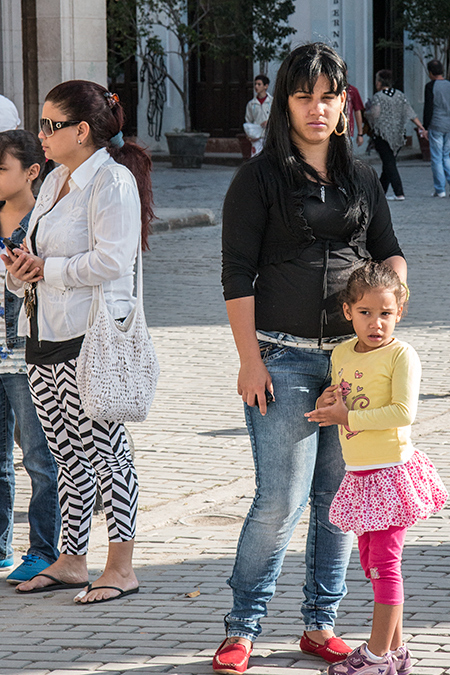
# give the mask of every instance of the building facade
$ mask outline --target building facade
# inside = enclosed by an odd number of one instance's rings
[[[395,86],[405,92],[418,116],[422,117],[424,89],[428,77],[418,58],[410,51],[400,48],[389,47],[381,49],[377,46],[380,38],[406,46],[408,37],[396,31],[395,3],[391,0],[297,0],[295,12],[290,18],[290,25],[297,30],[291,40],[292,47],[311,41],[322,41],[333,46],[343,57],[348,65],[349,81],[358,88],[364,103],[374,92],[374,76],[376,71],[386,67],[394,72]],[[163,133],[159,142],[149,136],[146,129],[146,92],[139,104],[139,136],[156,151],[166,149],[164,132],[183,127],[183,119],[179,96],[172,84],[167,83],[167,100],[164,112]],[[253,63],[253,76],[264,70],[272,81],[268,91],[272,91],[278,67],[278,61],[267,64]],[[216,137],[215,126],[212,122],[209,127],[202,124],[204,116],[197,122],[194,106],[193,111],[193,127],[199,131],[208,131]],[[233,111],[243,122],[246,99],[241,97],[239,104]],[[219,68],[219,75],[210,90],[205,90],[206,96],[214,94],[214,85],[218,92],[222,85]],[[172,55],[167,65],[171,72],[176,73],[179,67]],[[412,136],[414,145],[418,144],[411,124],[407,124],[407,134]],[[252,96],[252,80],[250,76],[247,85],[247,99]],[[167,50],[172,52],[171,37],[167,36]],[[222,100],[226,100],[226,88],[222,87]],[[202,102],[204,106],[210,100],[206,98]]]
[[[54,86],[62,81],[70,79],[87,79],[106,84],[107,78],[106,45],[106,0],[0,0],[0,93],[13,100],[19,111],[23,126],[28,129],[37,132],[41,108],[47,92]]]
[[[94,80],[107,85],[106,0],[0,0],[0,92],[13,100],[18,108],[25,128],[37,131],[40,108],[49,89],[61,81],[74,78]],[[405,43],[406,37],[395,34],[394,0],[297,0],[295,13],[289,19],[296,32],[292,39],[292,46],[318,40],[332,44],[348,63],[349,81],[358,88],[365,102],[374,92],[374,71],[387,67],[394,71],[397,87],[404,90],[418,115],[422,116],[424,86],[428,78],[423,67],[411,51],[390,48],[379,50],[377,44],[380,38]],[[246,101],[252,96],[252,78],[264,68],[271,79],[271,92],[279,63],[236,63],[232,66],[214,63],[204,57],[202,63],[193,64],[191,82],[191,106],[194,130],[210,132],[212,136],[235,136],[243,119]],[[166,151],[164,132],[184,128],[181,98],[173,85],[166,80],[161,139],[157,140],[148,133],[148,117],[149,89],[138,82],[136,76],[135,89],[139,88],[139,101],[137,107],[137,134],[140,140],[155,151]],[[161,32],[161,38],[169,55],[166,61],[167,68],[175,78],[181,78],[181,65],[175,53],[174,36]],[[204,114],[207,103],[216,116]],[[412,135],[412,125],[407,132]]]

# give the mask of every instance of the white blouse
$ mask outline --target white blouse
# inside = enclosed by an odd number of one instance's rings
[[[141,225],[140,201],[135,179],[126,167],[115,162],[104,148],[97,151],[73,172],[69,180],[70,192],[55,204],[57,198],[68,176],[68,168],[62,165],[51,172],[42,185],[31,217],[27,235],[27,246],[31,250],[31,237],[37,225],[36,246],[37,255],[44,259],[44,280],[37,282],[37,292],[39,340],[62,341],[81,336],[86,332],[88,315],[91,304],[93,286],[103,284],[106,300],[114,318],[126,317],[134,305],[133,290],[133,271]],[[94,195],[92,206],[95,246],[93,251],[89,251],[88,229],[88,205],[97,174],[103,165],[107,169],[99,174],[99,188]],[[19,296],[24,296],[24,284],[8,273],[6,286]],[[23,307],[19,319],[19,335],[30,334]]]

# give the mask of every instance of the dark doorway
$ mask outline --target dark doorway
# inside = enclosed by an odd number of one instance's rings
[[[372,86],[374,86],[375,73],[382,69],[387,69],[393,71],[394,81],[394,86],[399,89],[403,90],[404,86],[403,74],[404,66],[403,56],[404,52],[403,37],[403,32],[395,6],[395,1],[391,0],[377,0],[373,2],[373,12],[374,50],[373,59],[374,69]],[[384,40],[390,43],[389,45],[379,48],[379,40]]]
[[[108,84],[110,91],[117,93],[125,113],[125,122],[122,130],[125,136],[137,136],[137,119],[138,89],[137,66],[135,57],[131,56],[123,63],[119,72],[115,71],[111,76],[108,72]]]
[[[24,115],[23,124],[25,129],[38,134],[40,113],[39,108],[38,73],[37,40],[36,0],[21,0],[22,20],[22,38],[23,80]]]
[[[245,108],[247,103],[253,96],[253,64],[251,60],[241,57],[232,57],[224,61],[215,61],[205,54],[191,60],[191,95],[190,99],[192,122],[192,128],[198,131],[210,133],[212,137],[234,137],[243,131],[242,126],[244,122]]]
[[[111,91],[117,93],[125,112],[125,122],[123,128],[124,136],[137,136],[138,81],[137,64],[135,56],[136,34],[136,2],[132,0],[127,0],[125,7],[120,15],[120,22],[118,23],[117,7],[111,8],[111,4],[115,4],[118,0],[107,0],[107,33],[108,55],[108,86]]]

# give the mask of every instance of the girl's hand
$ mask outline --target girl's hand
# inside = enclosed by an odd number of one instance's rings
[[[318,422],[320,427],[325,427],[337,424],[341,425],[348,426],[348,410],[342,398],[342,393],[338,385],[335,390],[334,394],[337,400],[331,405],[326,406],[304,414],[310,422]],[[327,390],[323,393],[325,394]]]
[[[332,385],[327,387],[321,395],[316,402],[316,409],[333,405],[337,399],[336,390],[339,389],[339,385]]]
[[[41,280],[44,278],[44,260],[39,257],[17,248],[14,252],[8,251],[7,255],[3,254],[0,256],[4,263],[9,273],[21,281],[26,282],[33,282]]]
[[[266,388],[274,396],[272,381],[271,377],[266,367],[260,358],[259,361],[242,363],[239,373],[237,387],[238,394],[242,396],[242,400],[250,406],[254,406],[258,404],[260,412],[263,416],[267,413],[266,393]]]

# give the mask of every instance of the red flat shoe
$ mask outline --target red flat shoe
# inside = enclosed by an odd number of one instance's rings
[[[227,644],[227,637],[221,644],[215,653],[212,664],[214,672],[229,675],[234,675],[237,673],[242,674],[247,670],[249,658],[252,652],[252,648],[247,649],[245,645],[240,643],[235,643]]]
[[[305,631],[300,641],[300,648],[303,653],[317,656],[323,658],[326,662],[331,664],[338,663],[345,660],[345,659],[352,650],[343,640],[334,636],[326,640],[324,646],[310,639]]]

